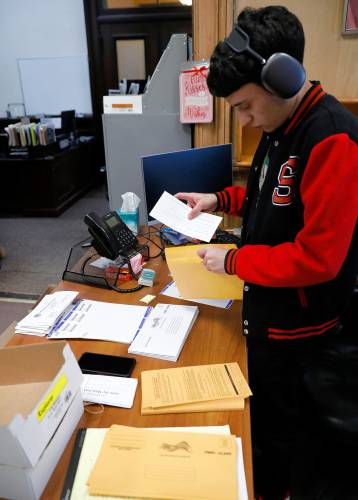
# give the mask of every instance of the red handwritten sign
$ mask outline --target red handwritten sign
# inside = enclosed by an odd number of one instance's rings
[[[194,66],[193,68],[181,71],[179,78],[180,100],[180,121],[183,123],[208,123],[212,121],[213,117],[213,98],[209,92],[206,81],[208,69],[208,65],[204,65],[200,66]]]

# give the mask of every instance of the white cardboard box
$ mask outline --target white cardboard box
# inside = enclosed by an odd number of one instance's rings
[[[83,403],[80,390],[78,390],[71,404],[51,440],[37,463],[34,467],[27,468],[5,465],[0,465],[0,497],[17,500],[38,500],[42,493],[74,430],[83,412]]]
[[[67,343],[58,341],[24,346],[18,346],[0,349],[0,464],[12,465],[22,467],[33,467],[38,461],[42,453],[53,435],[81,385],[83,377],[75,357]]]

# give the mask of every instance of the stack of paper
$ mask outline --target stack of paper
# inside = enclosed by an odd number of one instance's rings
[[[112,426],[106,433],[99,455],[88,479],[89,495],[162,499],[199,499],[204,498],[208,500],[238,500],[237,472],[237,449],[235,435],[206,434],[183,432],[156,431],[122,426]]]
[[[15,328],[15,333],[20,333],[33,335],[44,336],[49,333],[54,324],[58,321],[60,317],[64,314],[72,307],[72,303],[78,292],[65,291],[61,292],[56,292],[50,295],[46,295],[40,302],[25,318],[18,322]]]
[[[96,340],[103,340],[126,343],[129,344],[133,339],[152,308],[145,306],[128,305],[88,300],[82,300],[77,302],[69,312],[54,326],[49,335],[50,339],[65,338],[83,338]]]
[[[244,408],[244,399],[252,394],[250,389],[237,363],[226,363],[222,364],[205,365],[146,371],[141,372],[142,390],[142,402],[141,411],[142,415],[149,414],[182,413],[193,412],[239,410]]]
[[[128,350],[129,353],[135,354],[173,361],[177,360],[189,333],[195,321],[199,311],[197,306],[157,304],[148,317],[134,339]]]
[[[34,310],[16,325],[15,332],[26,334],[43,336],[48,335],[50,339],[65,338],[79,338],[94,339],[121,342],[129,344],[133,339],[148,315],[152,308],[147,306],[127,305],[88,300],[80,300],[75,303],[72,302],[79,292],[56,292],[44,297]]]

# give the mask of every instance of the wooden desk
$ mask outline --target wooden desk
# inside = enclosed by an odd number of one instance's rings
[[[2,184],[0,191],[0,214],[19,214],[27,216],[58,216],[92,187],[98,176],[96,169],[95,158],[96,147],[95,140],[84,143],[79,143],[67,149],[35,158],[20,158],[0,156],[0,168]]]
[[[237,361],[247,378],[247,366],[246,343],[241,333],[241,304],[237,301],[227,310],[198,304],[200,312],[197,320],[190,333],[177,363],[139,356],[136,356],[137,363],[132,376],[140,379],[140,371],[145,370],[182,366]],[[104,413],[100,415],[92,415],[85,412],[80,421],[78,427],[107,427],[114,423],[132,426],[147,427],[222,425],[229,424],[232,433],[243,438],[244,460],[249,499],[253,499],[250,421],[248,400],[246,400],[244,411],[217,412],[140,416],[141,386],[139,385],[132,410],[105,406]],[[147,294],[158,294],[170,280],[167,265],[158,257],[149,262],[148,268],[156,269],[157,275],[154,288],[144,288],[137,292],[124,294],[85,285],[81,285],[66,281],[60,282],[55,291],[66,290],[75,290],[80,292],[80,298],[121,303],[140,304],[139,299]],[[42,496],[42,500],[53,500],[59,498],[62,488],[74,442],[74,433]],[[126,345],[112,342],[77,340],[71,340],[70,345],[77,358],[86,351],[118,355],[128,355]],[[34,336],[16,335],[8,345],[21,345],[40,342],[50,342],[50,340]],[[158,295],[151,305],[158,303],[178,303],[178,301],[169,297]],[[118,328],[123,327],[119,320]]]

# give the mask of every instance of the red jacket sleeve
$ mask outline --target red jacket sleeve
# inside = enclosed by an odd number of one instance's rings
[[[216,211],[223,211],[228,214],[233,215],[241,215],[242,210],[245,197],[246,193],[246,189],[240,186],[232,186],[228,187],[223,191],[215,193],[217,197],[217,204]]]
[[[333,279],[340,270],[348,251],[357,220],[358,210],[358,146],[345,134],[338,134],[326,139],[314,147],[311,153],[301,182],[300,191],[304,209],[304,226],[293,242],[282,243],[276,246],[258,245],[245,245],[241,249],[228,252],[225,262],[227,272],[238,275],[242,279],[259,285],[275,287],[298,287],[318,284]]]

